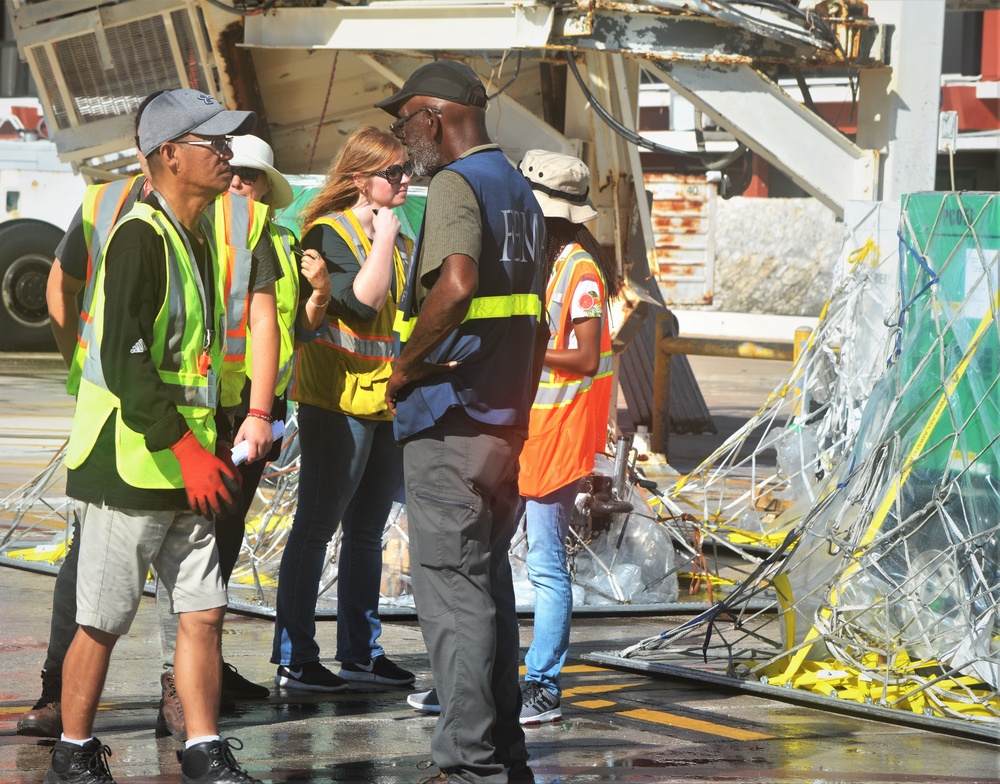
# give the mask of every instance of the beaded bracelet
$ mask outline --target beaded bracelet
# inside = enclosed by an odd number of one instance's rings
[[[245,416],[261,419],[269,423],[273,422],[273,419],[269,413],[260,409],[256,409],[250,408]]]
[[[327,307],[332,299],[332,294],[324,303],[318,304],[313,301],[311,297],[309,298],[308,302],[318,309],[323,310]]]

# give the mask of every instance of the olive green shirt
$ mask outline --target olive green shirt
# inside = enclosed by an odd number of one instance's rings
[[[469,183],[459,173],[443,168],[433,176],[428,187],[424,221],[421,234],[419,256],[415,261],[418,271],[417,285],[414,297],[414,304],[418,310],[436,280],[444,259],[453,254],[462,254],[470,257],[478,265],[482,242],[482,218],[479,203]],[[489,144],[468,149],[460,158],[488,149],[499,149],[497,144]]]

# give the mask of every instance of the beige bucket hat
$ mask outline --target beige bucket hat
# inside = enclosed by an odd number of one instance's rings
[[[518,168],[529,183],[546,218],[562,218],[575,223],[584,223],[597,217],[598,213],[589,197],[590,172],[588,167],[579,159],[570,155],[538,149],[534,149],[526,152]]]

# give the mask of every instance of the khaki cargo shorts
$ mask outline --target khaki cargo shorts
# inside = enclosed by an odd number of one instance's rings
[[[210,522],[190,511],[127,510],[104,505],[88,504],[81,522],[81,535],[77,584],[77,623],[117,635],[127,633],[136,614],[150,567],[154,569],[170,597],[172,612],[190,612],[216,608],[227,604],[227,593],[219,572],[214,522]]]

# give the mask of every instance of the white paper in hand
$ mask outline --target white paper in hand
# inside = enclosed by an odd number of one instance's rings
[[[247,460],[248,456],[248,443],[243,441],[233,447],[231,454],[234,465],[239,465]],[[282,437],[285,432],[285,425],[284,421],[279,420],[271,423],[271,429],[273,437],[276,440]]]

